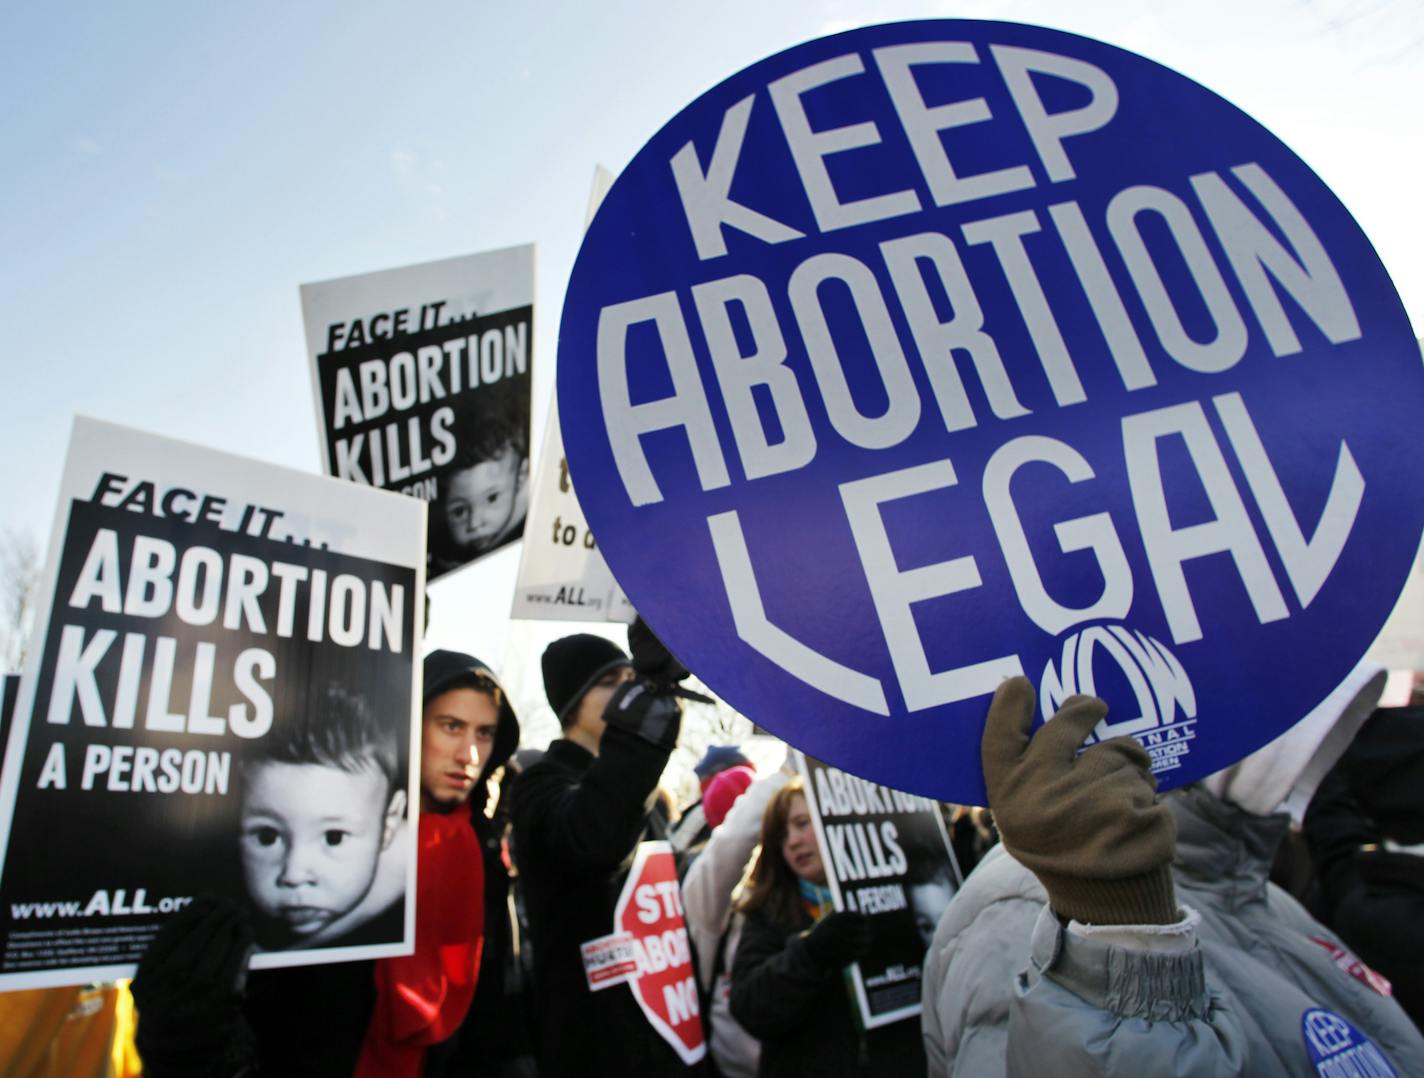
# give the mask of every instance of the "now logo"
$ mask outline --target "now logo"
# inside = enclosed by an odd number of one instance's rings
[[[1094,625],[1066,639],[1058,667],[1049,659],[1040,682],[1039,695],[1041,711],[1045,723],[1059,709],[1065,699],[1075,694],[1096,695],[1096,671],[1100,656],[1116,664],[1136,698],[1138,715],[1099,723],[1088,743],[1125,735],[1132,735],[1176,722],[1179,707],[1184,719],[1195,719],[1197,712],[1195,691],[1182,665],[1163,644],[1151,637],[1120,625]]]

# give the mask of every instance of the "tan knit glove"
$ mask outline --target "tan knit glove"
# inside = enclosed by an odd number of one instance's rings
[[[1030,739],[1029,734],[1036,706],[1036,692],[1025,677],[1006,680],[994,695],[980,747],[990,805],[1005,847],[1036,875],[1048,893],[1050,905],[1059,916],[1091,924],[1169,924],[1179,920],[1170,866],[1175,850],[1175,823],[1167,808],[1157,803],[1148,753],[1131,737],[1117,737],[1074,754],[1108,710],[1103,700],[1075,695]]]

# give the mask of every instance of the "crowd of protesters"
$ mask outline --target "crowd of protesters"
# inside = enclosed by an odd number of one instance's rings
[[[424,662],[414,951],[410,956],[248,972],[266,914],[284,930],[356,940],[373,915],[199,899],[164,925],[131,986],[143,1074],[184,1078],[279,1075],[446,1076],[752,1075],[1424,1074],[1424,933],[1424,707],[1376,709],[1384,674],[1363,668],[1306,721],[1235,766],[1185,789],[1157,796],[1145,750],[1128,737],[1080,747],[1106,711],[1100,700],[1076,696],[1031,737],[1035,692],[1022,677],[1005,682],[994,697],[981,743],[989,810],[944,806],[948,832],[965,880],[925,876],[940,899],[916,924],[925,937],[922,1016],[865,1028],[845,971],[879,946],[871,916],[835,908],[806,793],[790,765],[762,775],[738,746],[712,746],[698,766],[699,800],[669,814],[657,785],[678,742],[686,671],[640,621],[630,631],[630,654],[602,637],[580,634],[555,641],[542,656],[544,687],[562,733],[543,753],[519,752],[519,722],[492,670],[473,656],[436,650]],[[676,856],[707,1052],[689,1063],[649,1020],[626,983],[601,987],[588,972],[586,945],[609,935],[636,849],[647,839],[666,840]],[[15,1075],[135,1073],[134,1051],[78,1053],[76,988],[4,994],[0,1061]],[[264,767],[369,773],[373,796],[368,894],[380,893],[381,853],[398,821],[378,749],[351,732],[338,744],[309,731]],[[271,845],[261,820],[283,811],[271,798],[254,808],[252,872],[260,876]],[[83,1013],[123,1028],[122,1004],[107,998]],[[1279,853],[1288,834],[1298,863],[1288,872]]]

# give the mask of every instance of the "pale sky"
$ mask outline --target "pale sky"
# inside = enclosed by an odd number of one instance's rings
[[[0,203],[0,319],[6,330],[0,393],[7,496],[0,523],[46,544],[71,416],[81,413],[299,468],[320,469],[298,294],[298,284],[529,242],[537,244],[534,446],[539,445],[552,384],[559,306],[578,245],[595,164],[618,172],[659,127],[705,90],[759,58],[832,31],[904,18],[973,17],[1037,23],[1101,39],[1165,63],[1223,95],[1274,131],[1333,188],[1373,241],[1419,333],[1424,330],[1424,218],[1417,203],[1424,149],[1423,6],[1416,0],[1085,0],[1073,5],[1036,0],[939,2],[602,0],[598,4],[431,0],[418,6],[374,3],[206,5],[155,2],[12,4],[0,12],[0,170],[5,198]],[[518,550],[508,550],[432,588],[432,643],[474,653],[502,669],[527,725],[539,723],[538,652],[570,626],[508,621]]]

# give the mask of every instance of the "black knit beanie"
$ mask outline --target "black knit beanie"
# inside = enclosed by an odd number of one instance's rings
[[[591,634],[575,634],[555,641],[548,646],[542,655],[542,670],[547,699],[562,725],[588,690],[605,674],[619,667],[631,665],[629,658],[617,645],[603,637]]]

